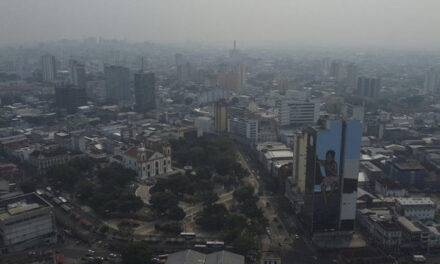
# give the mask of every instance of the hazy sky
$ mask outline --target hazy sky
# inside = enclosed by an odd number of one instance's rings
[[[91,36],[122,39],[135,41],[172,42],[216,42],[229,43],[235,38],[241,45],[270,44],[312,44],[319,45],[334,44],[347,46],[364,45],[427,48],[440,47],[440,0],[0,0],[0,43],[40,41],[64,39],[80,39]]]

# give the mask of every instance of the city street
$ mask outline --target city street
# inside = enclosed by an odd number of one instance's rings
[[[144,203],[148,205],[149,203],[150,198],[150,194],[149,189],[150,191],[150,186],[145,185],[143,184],[139,184],[138,188],[136,189],[135,194],[136,196],[140,197],[140,198]]]
[[[333,259],[336,258],[335,254],[326,254],[325,256],[321,256],[314,247],[311,241],[307,238],[303,236],[303,232],[300,227],[296,223],[296,217],[293,215],[289,215],[281,210],[279,210],[275,201],[275,197],[269,196],[260,196],[259,204],[262,209],[265,216],[269,222],[268,230],[270,231],[270,236],[267,231],[262,240],[262,250],[279,250],[282,258],[282,263],[291,264],[302,263],[306,264],[319,263],[323,264],[332,263]],[[261,174],[257,165],[258,161],[254,160],[239,148],[240,160],[245,167],[249,170],[250,176],[259,188],[262,194],[264,189],[264,184],[261,177],[257,178],[256,175],[263,175]]]

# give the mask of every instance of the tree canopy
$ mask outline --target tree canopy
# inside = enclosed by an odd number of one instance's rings
[[[122,254],[123,263],[126,264],[142,264],[149,263],[150,260],[152,256],[152,252],[145,243],[146,242],[139,241],[135,241],[127,244],[125,248],[123,249]]]
[[[155,192],[157,193],[153,193],[150,199],[150,203],[153,209],[160,213],[164,213],[169,209],[175,208],[178,204],[178,200],[176,196],[172,193],[168,192]]]
[[[231,172],[236,158],[236,152],[235,147],[232,141],[226,137],[210,136],[203,136],[191,141],[183,139],[176,140],[171,142],[172,144],[174,158],[183,166],[186,165],[191,165],[197,168],[202,167],[206,167],[220,174],[224,175]]]
[[[196,220],[196,223],[201,226],[207,229],[215,231],[221,231],[221,230],[224,226],[229,215],[229,213],[226,207],[222,204],[213,204],[206,206],[203,210],[198,216]]]
[[[143,201],[138,197],[134,195],[132,191],[128,189],[127,185],[136,178],[136,172],[132,170],[124,168],[118,164],[111,164],[98,172],[99,185],[87,180],[83,180],[78,183],[77,193],[82,200],[88,203],[100,214],[117,213],[127,213],[136,211],[143,207]]]

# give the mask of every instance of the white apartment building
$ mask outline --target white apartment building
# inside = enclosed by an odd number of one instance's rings
[[[34,193],[32,193],[13,197],[8,199],[0,200],[0,255],[13,252],[21,251],[31,247],[48,245],[56,243],[57,239],[55,220],[52,206],[42,198]]]
[[[41,65],[42,75],[43,81],[48,82],[54,82],[56,78],[56,64],[55,57],[49,54],[48,54],[41,56]]]
[[[436,205],[432,199],[428,197],[410,197],[406,198],[400,197],[395,199],[396,209],[400,214],[410,219],[417,219],[421,220],[426,219],[434,219],[435,215]]]
[[[364,106],[362,105],[357,105],[346,103],[345,102],[343,109],[343,116],[346,118],[350,118],[354,120],[358,120],[361,121],[362,124],[364,120]]]
[[[278,118],[281,126],[296,125],[313,124],[317,122],[319,118],[320,104],[319,100],[309,100],[305,101],[293,100],[282,100],[278,102],[279,108]]]
[[[244,139],[250,142],[256,143],[258,140],[259,136],[258,129],[259,131],[258,124],[258,120],[257,120],[233,118],[227,120],[227,128],[229,133],[233,136],[235,136],[241,139]]]

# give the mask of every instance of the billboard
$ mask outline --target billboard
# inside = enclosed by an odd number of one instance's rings
[[[315,174],[315,180],[314,191],[325,193],[329,191],[334,192],[339,188],[340,178],[341,151],[342,131],[342,122],[329,122],[329,130],[321,130],[317,132],[316,138],[315,167],[316,165]]]
[[[330,231],[338,229],[338,222],[340,210],[340,193],[342,172],[341,171],[341,158],[343,135],[343,121],[331,121],[327,123],[326,129],[317,130],[314,137],[310,137],[309,144],[312,145],[314,157],[310,160],[311,164],[311,168],[309,177],[313,177],[313,231]]]
[[[306,225],[309,226],[312,232],[322,232],[348,230],[353,230],[354,224],[356,204],[357,178],[358,174],[360,150],[360,140],[362,132],[362,128],[361,123],[357,120],[331,120],[326,123],[325,127],[313,127],[309,128],[307,133],[306,164],[306,175],[304,199],[304,207],[302,212]]]

